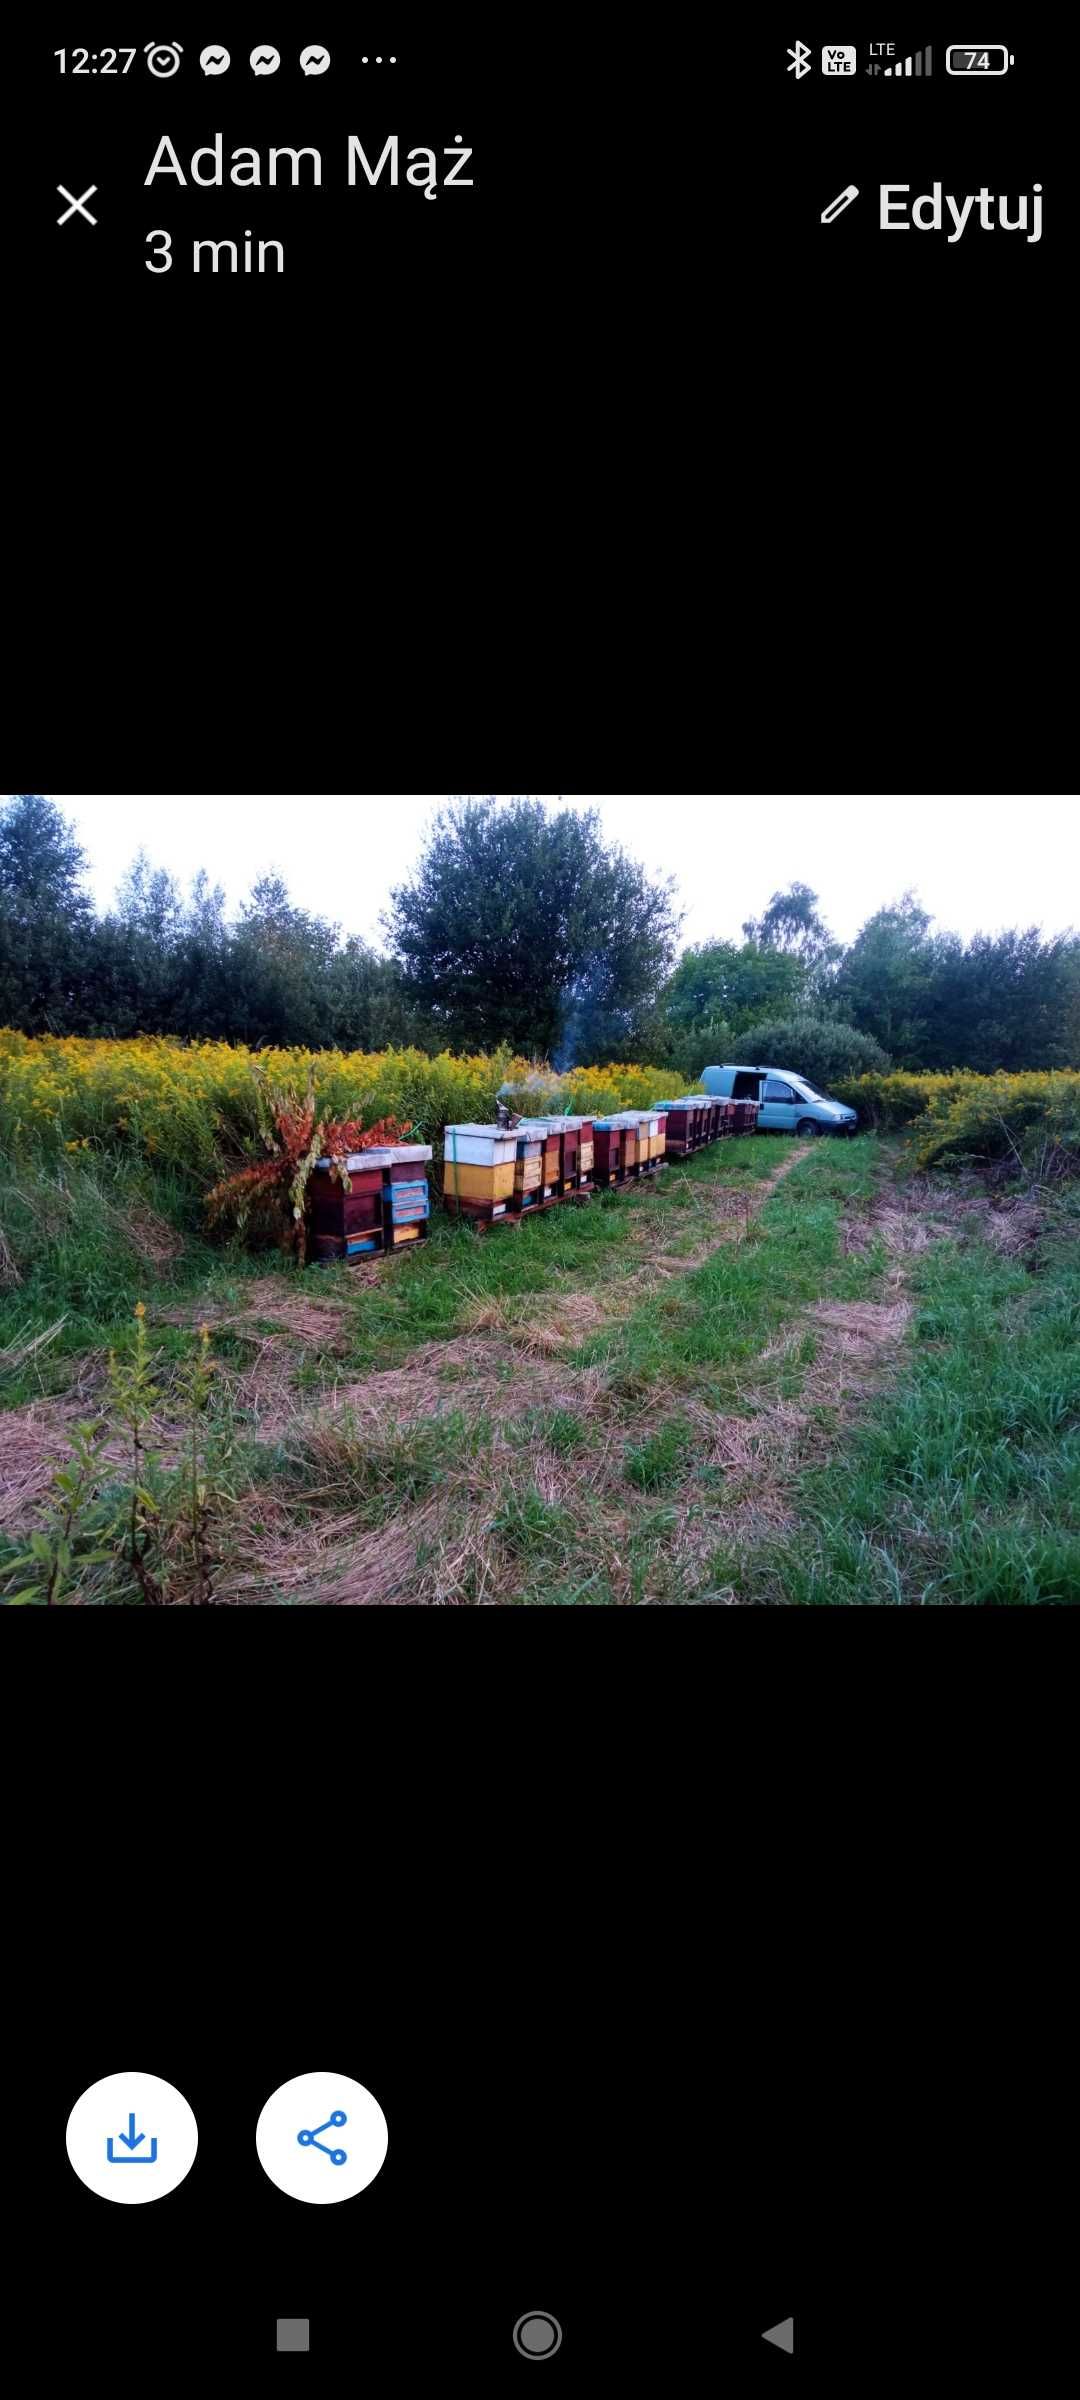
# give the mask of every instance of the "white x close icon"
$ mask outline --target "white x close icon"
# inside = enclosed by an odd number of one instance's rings
[[[97,191],[98,186],[89,186],[80,199],[76,199],[64,186],[58,186],[57,190],[71,205],[57,220],[58,227],[64,225],[74,214],[79,213],[92,225],[96,225],[98,221],[83,204]]]

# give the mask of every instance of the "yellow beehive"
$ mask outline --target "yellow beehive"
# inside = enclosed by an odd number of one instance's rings
[[[517,1133],[500,1126],[464,1124],[444,1128],[444,1206],[452,1212],[486,1221],[515,1213],[515,1177],[518,1143]]]
[[[500,1165],[486,1166],[457,1163],[446,1160],[444,1187],[446,1194],[482,1202],[495,1202],[513,1196],[515,1178],[515,1165],[513,1160]]]

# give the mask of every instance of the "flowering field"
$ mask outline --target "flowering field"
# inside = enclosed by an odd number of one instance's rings
[[[417,1139],[433,1144],[437,1172],[441,1164],[442,1128],[447,1122],[491,1119],[500,1087],[509,1084],[522,1108],[600,1113],[624,1106],[643,1106],[687,1088],[679,1076],[636,1064],[578,1069],[560,1080],[506,1050],[461,1058],[445,1053],[434,1059],[415,1049],[379,1053],[250,1049],[217,1042],[183,1044],[158,1036],[129,1040],[34,1037],[0,1029],[0,1149],[13,1156],[120,1151],[172,1169],[204,1189],[244,1160],[259,1155],[259,1078],[274,1087],[301,1092],[313,1070],[318,1113],[371,1123],[386,1116],[411,1125]]]
[[[1080,1071],[1063,1070],[980,1076],[973,1073],[921,1074],[903,1072],[867,1075],[836,1086],[836,1095],[858,1110],[861,1123],[879,1131],[909,1129],[915,1164],[921,1169],[965,1158],[985,1160],[1022,1156],[1026,1163],[1055,1173],[1080,1170]]]

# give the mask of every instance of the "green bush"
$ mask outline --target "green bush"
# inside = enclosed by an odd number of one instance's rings
[[[968,1082],[980,1080],[964,1072],[949,1074],[925,1074],[903,1071],[863,1072],[838,1079],[833,1088],[836,1097],[859,1112],[860,1123],[867,1129],[881,1132],[898,1130],[912,1123],[938,1094],[956,1095]]]
[[[839,1079],[887,1071],[888,1057],[875,1040],[849,1026],[825,1017],[808,1014],[756,1023],[737,1037],[736,1048],[727,1054],[731,1063],[770,1064],[798,1073],[823,1090],[839,1092]],[[727,1063],[719,1058],[701,1063]]]
[[[970,1159],[983,1163],[1010,1160],[1043,1177],[1080,1172],[1080,1071],[1063,1071],[980,1076],[972,1073],[868,1075],[836,1085],[837,1096],[858,1110],[861,1122],[878,1132],[909,1128],[913,1161],[920,1169]]]

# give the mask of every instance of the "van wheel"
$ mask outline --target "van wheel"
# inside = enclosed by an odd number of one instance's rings
[[[796,1130],[799,1137],[804,1138],[817,1137],[822,1130],[815,1120],[803,1120],[797,1126]]]

